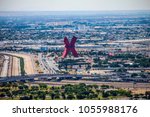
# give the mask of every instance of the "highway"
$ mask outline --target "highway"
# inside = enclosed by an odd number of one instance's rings
[[[84,75],[70,74],[35,74],[33,75],[28,75],[22,76],[18,76],[4,77],[0,77],[0,82],[9,82],[14,81],[29,80],[35,80],[35,78],[41,79],[45,79],[46,77],[46,79],[53,78],[69,78],[76,77],[74,78],[80,77],[81,78],[85,77],[88,78],[86,77],[93,78],[99,77],[99,75]]]
[[[47,58],[46,56],[45,60],[49,67],[51,71],[50,73],[55,74],[57,74],[57,71],[59,71],[58,67],[56,65],[56,61],[55,63],[54,58],[50,57],[52,58]]]
[[[148,68],[144,67],[146,68],[140,67],[141,68],[128,67],[123,67],[123,69],[130,70],[150,70],[150,67],[146,67]],[[104,67],[98,68],[100,70],[116,70],[121,68],[119,67],[112,67],[108,68]]]
[[[36,80],[47,79],[51,79],[56,78],[54,79],[69,78],[67,79],[71,78],[69,79],[76,78],[89,78],[89,79],[93,78],[93,80],[98,79],[96,78],[101,78],[101,75],[88,75],[72,74],[35,74],[31,75],[19,76],[3,77],[0,77],[0,82],[10,82],[15,81],[13,82],[17,81],[30,80]],[[125,78],[121,79],[124,81],[128,81],[143,82],[150,82],[150,78]]]
[[[46,55],[43,56],[40,52],[38,55],[39,63],[40,61],[40,66],[44,71],[45,74],[49,73],[50,74],[57,74],[57,71],[59,71],[58,67],[56,65],[54,60],[52,59],[54,58],[50,58],[46,57]]]

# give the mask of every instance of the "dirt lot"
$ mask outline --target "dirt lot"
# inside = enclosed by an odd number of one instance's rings
[[[13,57],[13,61],[12,72],[12,76],[16,76],[20,74],[19,73],[20,69],[19,71],[20,62],[19,58],[15,57]]]

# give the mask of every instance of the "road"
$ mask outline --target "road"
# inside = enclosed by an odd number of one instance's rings
[[[48,73],[49,73],[49,71],[47,67],[47,64],[45,67],[45,63],[42,57],[42,53],[40,53],[38,54],[38,58],[40,65],[39,63],[40,67],[41,69],[42,67],[42,71],[43,70],[45,74]]]
[[[3,77],[7,77],[8,73],[8,68],[9,60],[9,56],[4,55],[4,59],[5,58],[2,70],[1,75]]]
[[[57,67],[55,62],[52,57],[50,58],[46,57],[46,59],[45,59],[51,70],[52,75],[53,74],[54,74],[58,73],[56,72],[59,71],[58,67]]]
[[[19,58],[17,57],[22,57],[24,60],[24,67],[26,74],[35,74],[35,72],[32,61],[31,56],[29,54],[19,53],[7,53],[3,52],[5,53],[1,52],[0,53],[0,54],[10,56],[15,57]]]
[[[57,71],[59,71],[58,67],[56,65],[54,60],[52,59],[54,58],[49,58],[45,55],[43,55],[40,53],[39,52],[38,57],[40,63],[40,67],[44,70],[44,73],[57,74]]]
[[[33,75],[28,75],[22,76],[18,76],[4,77],[0,77],[0,82],[5,82],[14,81],[29,80],[34,80],[36,78],[40,79],[44,79],[47,78],[45,79],[56,78],[70,78],[77,77],[75,78],[80,77],[81,78],[85,77],[88,78],[86,77],[92,78],[93,77],[94,78],[99,76],[93,75],[84,75],[70,74],[35,74]]]
[[[71,78],[69,79],[76,78],[89,78],[89,79],[93,78],[93,80],[102,77],[99,75],[87,75],[71,74],[35,74],[31,75],[20,76],[4,77],[0,77],[0,82],[9,82],[14,81],[29,80],[35,80],[35,78],[38,78],[38,80],[43,79],[49,79],[56,78],[54,79],[61,78]],[[126,78],[123,80],[127,81],[127,80],[138,82],[149,82],[150,80],[150,78],[145,78],[147,79],[143,78]]]
[[[131,68],[127,67],[123,67],[124,69],[131,70],[150,70],[150,67],[145,68],[147,67],[143,68],[144,67],[136,68],[132,67],[134,68],[129,67]],[[120,67],[116,67],[108,68],[105,67],[105,68],[102,67],[97,69],[102,70],[115,70],[120,69]]]

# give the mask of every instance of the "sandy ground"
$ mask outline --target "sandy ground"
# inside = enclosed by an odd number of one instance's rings
[[[12,72],[12,76],[18,76],[19,74],[19,73],[20,69],[19,71],[20,62],[19,58],[15,57],[13,57],[13,61]]]
[[[90,74],[98,74],[105,75],[110,73],[107,73],[113,70],[111,70],[92,70],[91,69]]]
[[[12,53],[9,53],[9,54],[14,56],[21,57],[24,59],[24,65],[26,66],[24,66],[26,74],[35,74],[34,68],[33,65],[31,56],[27,54],[20,54],[14,53],[16,54]]]
[[[12,71],[13,61],[13,57],[11,56],[9,56],[9,61],[8,72],[8,76],[12,76]]]
[[[134,93],[132,94],[143,94],[147,91],[150,91],[150,88],[140,89],[142,88],[137,88],[130,90]]]

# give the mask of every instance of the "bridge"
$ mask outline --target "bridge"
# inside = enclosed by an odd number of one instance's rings
[[[123,69],[130,70],[150,70],[150,67],[141,67],[137,68],[131,67],[123,67]],[[106,70],[117,70],[122,68],[120,67],[109,67],[111,68],[103,67],[99,67],[101,68],[97,68],[95,69]]]
[[[34,75],[30,75],[18,76],[4,77],[0,77],[0,82],[9,82],[18,81],[31,80],[35,80],[37,77],[38,80],[43,79],[58,78],[74,78],[72,77],[77,78],[83,78],[84,77],[89,78],[93,78],[100,77],[100,75],[86,75],[72,74],[32,74]]]
[[[23,81],[28,80],[32,81],[39,80],[45,79],[43,80],[54,79],[64,79],[65,77],[65,79],[69,78],[67,79],[78,78],[76,79],[80,78],[78,79],[83,78],[90,78],[88,79],[92,78],[96,81],[97,78],[101,78],[102,75],[88,75],[72,74],[34,74],[32,75],[17,76],[5,77],[0,77],[0,83],[5,82],[12,82]],[[131,81],[140,82],[150,82],[150,78],[133,78],[125,77],[127,78],[121,78],[123,79],[119,82]]]

